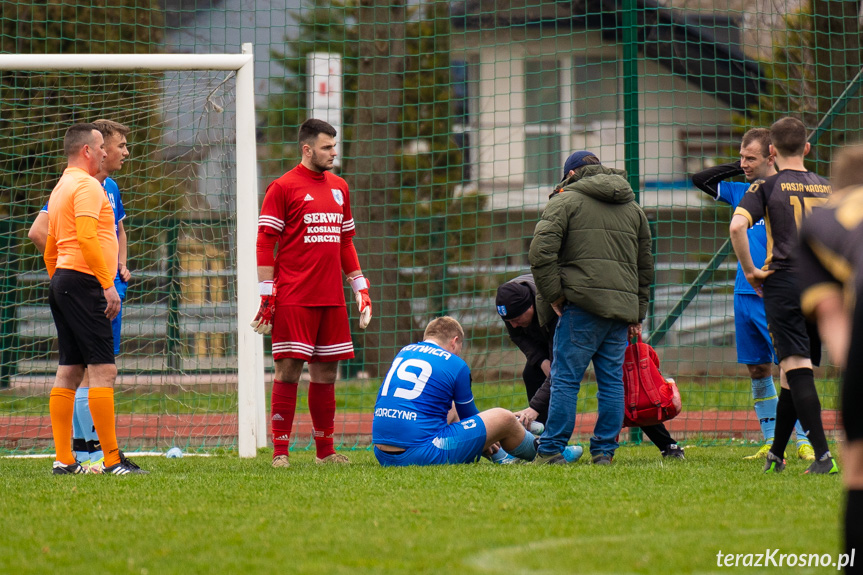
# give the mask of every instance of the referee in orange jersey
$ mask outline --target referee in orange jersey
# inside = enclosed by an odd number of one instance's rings
[[[104,473],[115,475],[146,472],[121,460],[116,437],[113,387],[117,372],[115,364],[111,321],[120,311],[120,299],[113,281],[117,273],[119,250],[112,207],[104,190],[94,177],[100,170],[106,156],[103,137],[94,124],[75,124],[68,129],[64,139],[64,150],[69,163],[51,194],[48,206],[49,229],[44,258],[50,278],[49,301],[58,335],[59,364],[49,403],[49,407],[56,452],[53,473],[57,475],[84,473],[83,468],[76,462],[71,443],[75,391],[82,381],[85,367],[89,370],[90,383],[89,400],[94,425],[104,452]]]

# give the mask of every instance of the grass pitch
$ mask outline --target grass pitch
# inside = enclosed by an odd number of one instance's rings
[[[838,477],[804,476],[805,463],[791,459],[785,473],[771,477],[760,474],[762,463],[740,460],[754,449],[728,446],[686,449],[687,462],[663,461],[654,446],[622,447],[612,467],[595,467],[581,462],[568,466],[496,466],[486,463],[449,467],[382,469],[368,450],[346,452],[354,463],[348,467],[316,467],[313,451],[292,452],[290,469],[271,469],[269,451],[250,461],[233,456],[173,459],[142,457],[135,460],[153,474],[139,477],[50,476],[50,459],[0,459],[0,480],[4,494],[0,501],[0,573],[132,573],[146,575],[208,573],[457,573],[461,574],[644,573],[817,573],[827,568],[717,568],[717,553],[760,553],[777,548],[783,553],[837,554],[840,548],[839,527],[841,484]]]

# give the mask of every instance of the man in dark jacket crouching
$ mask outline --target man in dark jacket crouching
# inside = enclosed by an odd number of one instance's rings
[[[535,421],[545,424],[547,417],[550,388],[550,377],[553,354],[553,337],[558,320],[550,305],[537,296],[534,278],[529,274],[523,274],[499,286],[495,301],[497,311],[504,323],[510,340],[523,352],[526,361],[522,375],[524,381],[529,407],[515,414],[527,429]]]
[[[624,410],[623,363],[627,339],[641,333],[641,323],[647,313],[649,289],[654,273],[648,221],[622,171],[602,166],[594,154],[582,151],[572,154],[566,161],[562,182],[557,187],[536,226],[528,257],[538,293],[549,302],[560,317],[554,337],[554,360],[551,367],[551,397],[546,427],[539,444],[536,463],[560,463],[562,452],[573,432],[580,384],[588,364],[593,361],[597,382],[598,417],[589,445],[593,464],[610,464],[618,446],[617,437],[622,427]]]
[[[536,421],[544,425],[547,420],[551,386],[551,366],[554,358],[553,339],[559,318],[548,303],[537,297],[535,283],[531,274],[523,274],[499,286],[495,302],[498,313],[504,322],[510,339],[524,353],[526,361],[522,376],[524,380],[529,407],[514,413],[527,429],[533,430],[532,424]],[[644,434],[653,442],[664,458],[685,459],[683,450],[672,437],[663,423],[642,427]]]

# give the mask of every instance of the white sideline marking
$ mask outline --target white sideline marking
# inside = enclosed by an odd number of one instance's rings
[[[54,457],[56,454],[23,454],[21,455],[12,455],[2,456],[2,458],[19,459],[42,458],[47,458]],[[159,452],[152,451],[148,452],[130,452],[126,453],[127,456],[136,457],[165,456],[167,452]],[[188,453],[184,452],[182,457],[211,457],[212,455],[208,453]]]
[[[577,536],[570,538],[556,538],[534,541],[524,544],[500,547],[493,547],[468,556],[461,562],[483,573],[505,573],[509,575],[543,575],[561,573],[558,569],[549,570],[540,568],[534,569],[518,566],[519,556],[526,552],[544,551],[600,543],[625,543],[635,538],[642,539],[655,537],[655,532],[631,533],[615,535]],[[762,528],[739,530],[738,533],[750,534],[769,533],[772,529]],[[604,569],[599,571],[584,571],[579,569],[578,574],[583,575],[603,575],[610,572]],[[694,536],[693,530],[679,531],[665,532],[674,536]],[[697,575],[703,575],[722,572],[720,570],[710,570],[706,571],[698,571]],[[613,571],[619,575],[627,575],[634,572]]]

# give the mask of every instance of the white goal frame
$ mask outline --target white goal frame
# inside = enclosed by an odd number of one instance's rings
[[[236,154],[237,280],[238,448],[240,458],[255,458],[258,448],[267,446],[267,424],[265,412],[264,367],[263,338],[259,337],[248,324],[256,312],[259,300],[255,254],[258,207],[256,141],[255,136],[254,61],[252,43],[243,43],[242,54],[76,54],[0,55],[0,71],[180,71],[211,70],[236,72]]]

